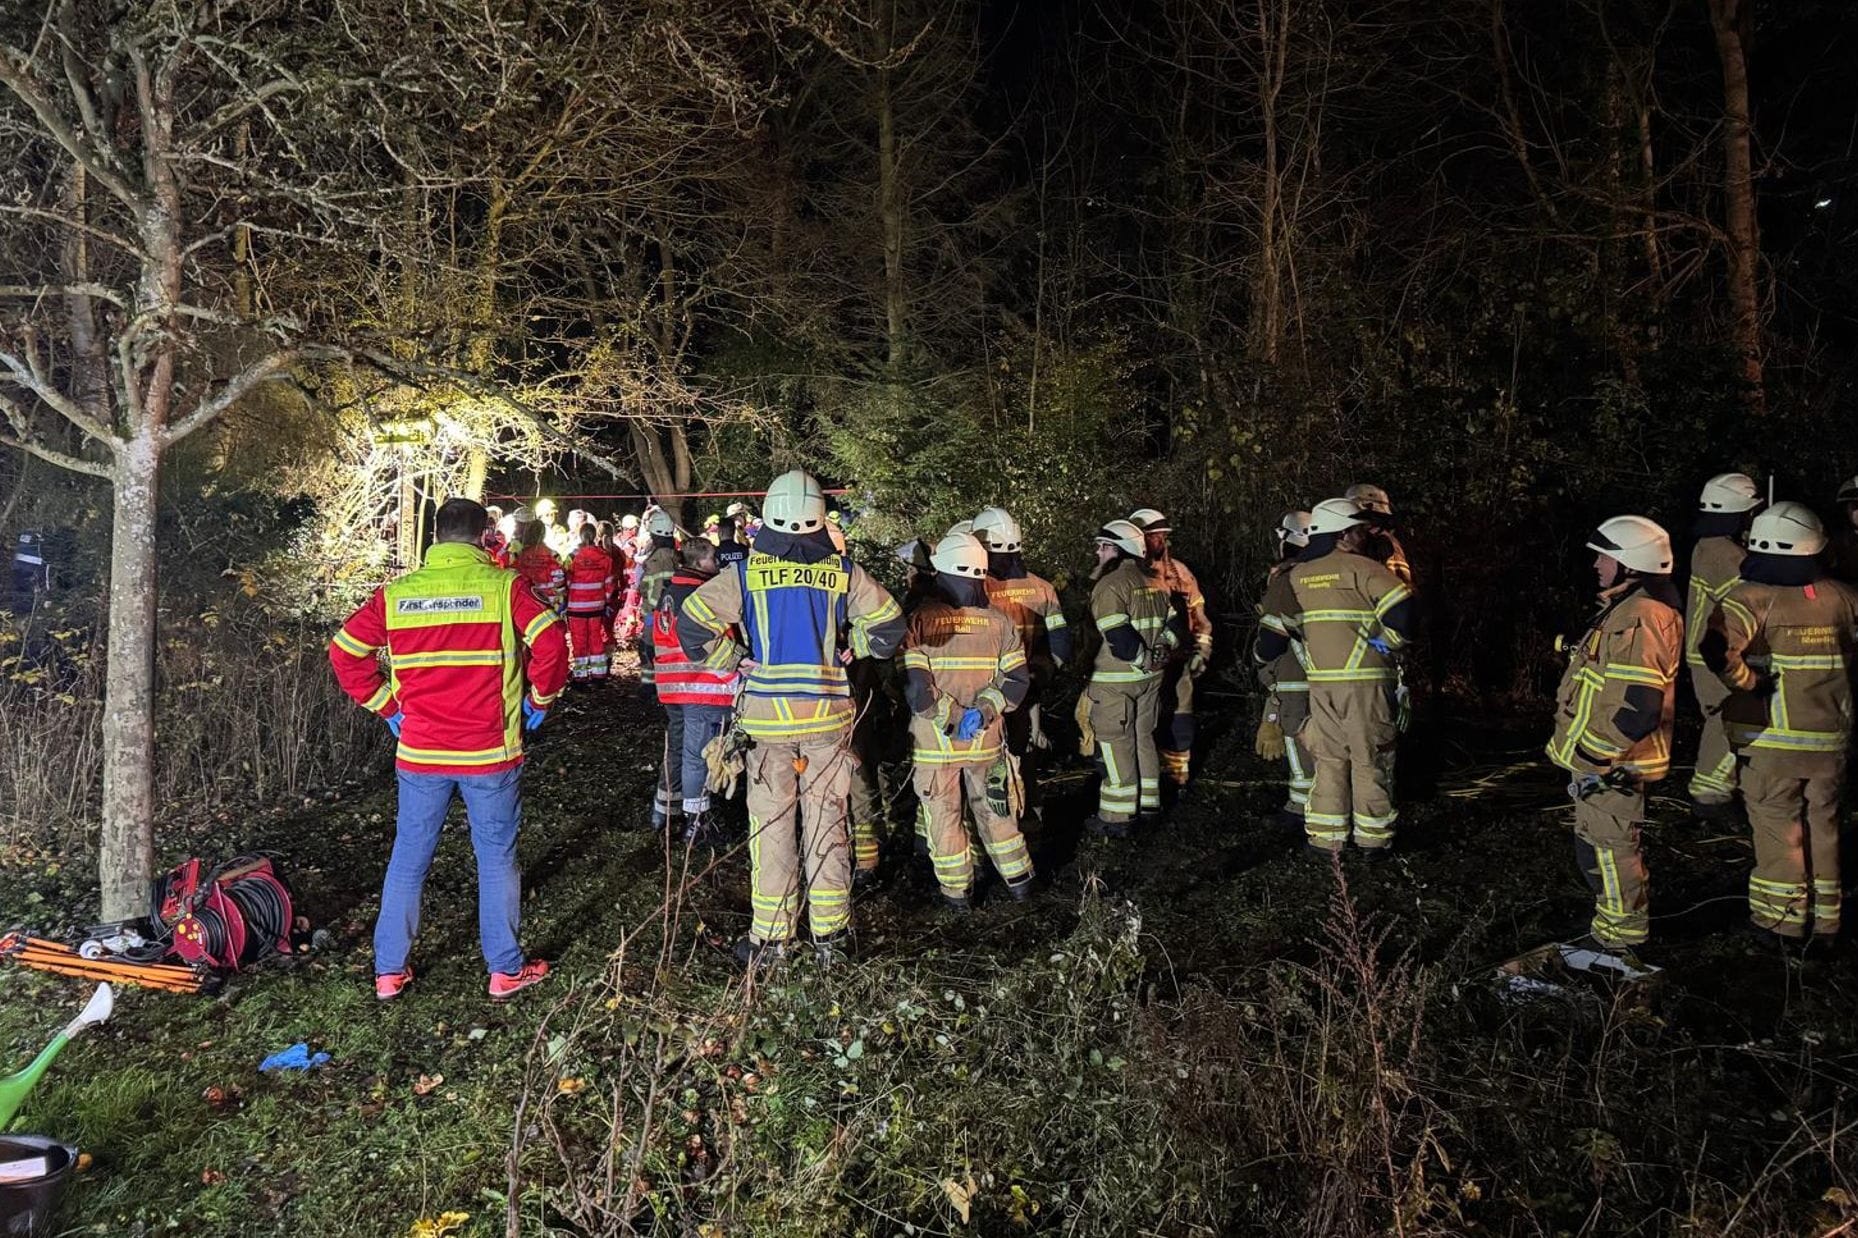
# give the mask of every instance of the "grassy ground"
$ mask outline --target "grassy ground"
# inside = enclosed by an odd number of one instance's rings
[[[368,935],[392,828],[391,787],[355,787],[297,809],[171,826],[163,842],[171,854],[276,851],[330,948],[236,978],[215,998],[123,991],[118,1020],[64,1054],[17,1124],[75,1142],[94,1159],[69,1189],[60,1221],[74,1233],[401,1234],[450,1212],[462,1233],[1190,1233],[1845,1234],[1858,1215],[1841,1167],[1858,1041],[1850,959],[1799,960],[1753,948],[1734,932],[1749,850],[1740,830],[1702,826],[1662,800],[1650,836],[1662,980],[1625,994],[1581,989],[1570,1001],[1520,1010],[1490,995],[1490,965],[1582,924],[1586,895],[1573,871],[1558,783],[1527,733],[1453,722],[1415,761],[1399,860],[1383,867],[1314,862],[1261,821],[1279,795],[1238,717],[1214,718],[1201,793],[1163,832],[1125,844],[1077,838],[1092,784],[1081,768],[1060,773],[1035,852],[1047,885],[1028,906],[995,899],[962,921],[943,917],[927,884],[903,874],[858,906],[858,960],[827,971],[804,958],[746,990],[719,949],[746,925],[745,862],[731,855],[667,900],[667,855],[648,831],[650,714],[629,686],[572,695],[533,753],[527,785],[525,942],[557,965],[549,985],[503,1008],[485,1000],[468,839],[449,830],[428,886],[418,988],[391,1006],[373,1001]],[[13,854],[0,874],[3,917],[50,932],[84,923],[88,867],[70,858]],[[21,1063],[83,998],[81,983],[0,967],[0,1052]],[[334,1061],[302,1077],[260,1076],[259,1059],[301,1039]]]

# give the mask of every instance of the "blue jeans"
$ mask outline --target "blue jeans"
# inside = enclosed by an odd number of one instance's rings
[[[682,804],[686,814],[709,811],[709,793],[706,786],[708,770],[703,753],[707,744],[727,728],[734,708],[729,705],[686,705],[682,707],[681,778]]]
[[[465,802],[478,870],[479,933],[484,957],[491,972],[515,973],[525,961],[518,937],[521,883],[515,848],[521,817],[521,767],[479,776],[398,772],[398,812],[394,845],[384,881],[381,907],[374,938],[376,975],[403,971],[419,926],[422,891],[455,790]]]

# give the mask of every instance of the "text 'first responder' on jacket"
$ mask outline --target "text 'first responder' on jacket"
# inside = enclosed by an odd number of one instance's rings
[[[677,634],[689,658],[720,669],[745,656],[754,664],[743,682],[740,726],[750,735],[760,739],[787,740],[830,734],[850,724],[853,714],[849,683],[838,653],[843,635],[853,655],[889,658],[896,652],[906,629],[900,608],[887,591],[851,560],[834,552],[825,532],[794,534],[764,528],[751,555],[703,585],[685,601]],[[733,625],[740,625],[747,649],[722,636]]]
[[[386,718],[404,714],[397,752],[397,768],[414,773],[483,774],[510,768],[522,762],[524,678],[532,704],[545,710],[560,694],[568,677],[568,654],[562,621],[517,573],[496,567],[481,547],[442,542],[429,548],[423,567],[381,587],[345,623],[328,646],[332,667],[344,691],[362,706]],[[378,656],[386,653],[387,671],[383,674]]]

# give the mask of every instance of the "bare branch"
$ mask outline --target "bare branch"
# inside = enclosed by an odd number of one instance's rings
[[[244,396],[267,383],[287,378],[290,368],[304,355],[297,349],[287,349],[273,354],[250,366],[226,383],[214,397],[204,400],[189,413],[166,428],[162,436],[163,446],[171,446],[213,421]]]
[[[37,300],[52,296],[85,296],[107,301],[121,308],[128,309],[127,303],[119,292],[104,285],[93,283],[72,284],[0,285],[0,298]]]
[[[130,209],[138,211],[144,208],[146,202],[102,150],[78,134],[54,102],[42,92],[27,67],[29,61],[12,47],[0,47],[0,83],[13,92],[33,113],[45,131],[75,160]]]
[[[0,350],[0,366],[4,366],[8,373],[0,376],[29,391],[88,436],[106,446],[113,448],[117,438],[106,426],[87,413],[65,393],[57,388],[39,368],[30,349],[25,357],[8,350]]]

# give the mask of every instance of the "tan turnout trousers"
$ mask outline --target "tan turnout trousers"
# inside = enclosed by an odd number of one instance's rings
[[[964,798],[984,846],[1001,878],[1014,885],[1031,875],[1031,861],[1021,833],[1013,817],[995,815],[987,800],[988,764],[977,764],[916,765],[913,776],[916,791],[925,809],[930,852],[938,884],[945,895],[958,898],[968,895],[972,886],[974,871],[968,830],[964,824],[962,809]]]
[[[1740,783],[1755,843],[1755,865],[1748,885],[1751,923],[1787,937],[1804,937],[1808,931],[1829,937],[1840,928],[1839,806],[1843,773],[1843,758],[1836,755],[1815,759],[1757,748],[1744,754],[1740,764]]]
[[[1110,824],[1132,821],[1139,810],[1156,811],[1160,809],[1160,766],[1156,735],[1161,692],[1161,677],[1157,675],[1138,681],[1091,682],[1087,688],[1091,726],[1094,731],[1103,777],[1100,785],[1098,818]]]
[[[1577,859],[1596,900],[1590,928],[1593,937],[1604,945],[1622,947],[1644,943],[1649,933],[1649,881],[1641,850],[1640,825],[1645,815],[1645,794],[1642,785],[1628,789],[1605,787],[1575,804],[1575,832]]]
[[[846,804],[852,772],[846,732],[788,742],[758,740],[747,756],[747,800],[752,877],[752,938],[759,942],[784,942],[795,935],[802,899],[802,875],[812,935],[819,940],[847,928],[850,917],[851,851],[846,822]]]
[[[1721,711],[1731,692],[1717,676],[1704,669],[1692,674],[1693,687],[1703,715],[1696,766],[1688,787],[1691,798],[1701,804],[1723,804],[1732,800],[1736,785],[1737,771],[1735,757],[1730,745]]]
[[[1309,844],[1330,850],[1340,850],[1351,837],[1364,850],[1390,846],[1398,816],[1393,799],[1393,778],[1397,729],[1391,683],[1381,681],[1311,682],[1309,694],[1309,720],[1303,731],[1316,767],[1304,819]]]

